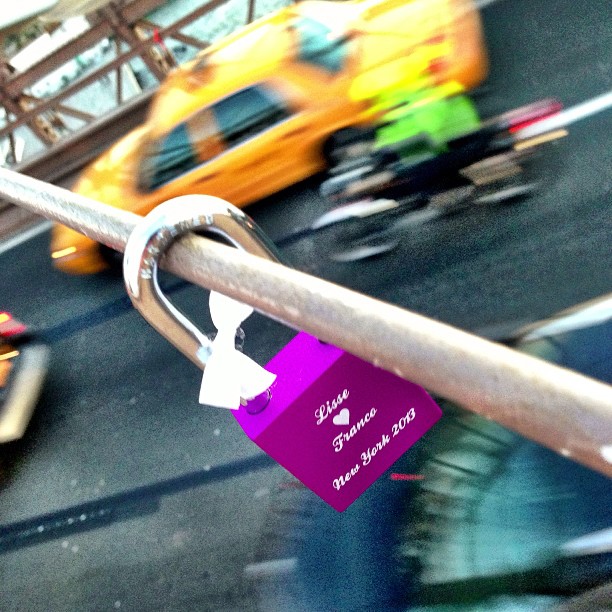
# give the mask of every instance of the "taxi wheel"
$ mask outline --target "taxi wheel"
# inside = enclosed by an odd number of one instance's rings
[[[374,141],[374,131],[361,128],[350,127],[344,128],[332,134],[323,145],[323,155],[327,163],[328,167],[333,167],[350,158],[361,157],[369,152]]]
[[[123,259],[123,253],[115,250],[103,244],[99,244],[99,251],[100,255],[104,261],[109,267],[112,272],[122,273]]]

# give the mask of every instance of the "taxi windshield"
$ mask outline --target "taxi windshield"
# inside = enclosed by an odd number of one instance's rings
[[[344,68],[347,56],[347,41],[343,35],[343,31],[339,31],[312,17],[301,17],[294,22],[293,28],[297,35],[299,60],[319,67],[331,73],[338,73]]]

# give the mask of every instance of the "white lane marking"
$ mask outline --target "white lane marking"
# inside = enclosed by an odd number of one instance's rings
[[[27,241],[28,241],[50,229],[53,224],[48,221],[44,221],[21,233],[9,239],[4,242],[0,243],[0,255],[14,248]]]
[[[603,553],[608,553],[612,551],[612,528],[608,528],[602,530],[581,536],[568,542],[561,546],[562,552],[567,555],[575,555],[579,556],[583,555]]]
[[[559,113],[525,128],[519,131],[514,135],[518,138],[529,138],[553,130],[570,125],[575,122],[596,114],[612,107],[612,91],[606,93],[569,108]]]
[[[259,579],[271,576],[282,576],[290,574],[296,571],[297,565],[297,558],[287,558],[264,561],[247,565],[244,570],[245,574],[250,578]]]
[[[571,314],[545,324],[526,334],[522,339],[530,341],[553,335],[584,328],[604,323],[612,318],[612,295],[592,305]]]

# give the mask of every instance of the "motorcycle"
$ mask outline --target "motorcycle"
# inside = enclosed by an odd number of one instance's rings
[[[392,107],[377,126],[368,130],[352,130],[330,156],[334,162],[327,179],[320,185],[320,193],[333,207],[311,224],[277,241],[280,246],[312,233],[329,232],[336,247],[330,258],[339,261],[355,261],[387,252],[398,246],[406,229],[415,228],[440,218],[478,207],[518,201],[537,190],[542,181],[536,164],[545,147],[557,142],[568,134],[565,129],[547,129],[545,120],[561,111],[562,106],[557,100],[545,99],[482,121],[478,120],[473,104],[462,94],[428,96],[421,92],[420,96]],[[429,118],[421,116],[428,110]],[[544,126],[538,134],[537,125]],[[438,120],[432,126],[432,117]]]

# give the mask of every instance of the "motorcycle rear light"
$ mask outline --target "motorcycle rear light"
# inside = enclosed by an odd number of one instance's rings
[[[0,312],[0,336],[5,337],[13,336],[22,333],[27,329],[25,325],[13,318],[11,314],[7,312]]]
[[[504,117],[508,122],[509,127],[508,129],[511,134],[515,133],[531,125],[543,120],[556,114],[562,110],[563,106],[559,101],[552,99],[546,99],[510,112]]]

